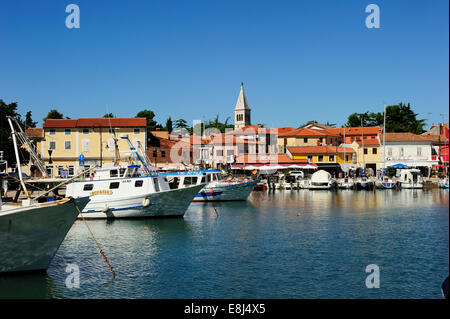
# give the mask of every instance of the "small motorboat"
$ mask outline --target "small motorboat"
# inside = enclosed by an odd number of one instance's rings
[[[344,179],[339,180],[338,184],[338,188],[341,189],[353,189],[355,187],[355,183],[353,179],[348,177],[342,178]]]
[[[449,189],[449,179],[447,178],[443,178],[445,179],[441,179],[438,184],[439,186],[439,188],[445,189]]]
[[[402,189],[423,189],[424,185],[424,182],[422,174],[420,170],[418,169],[403,169],[400,174],[399,183]]]
[[[309,190],[328,190],[332,189],[336,186],[336,182],[335,181],[332,177],[330,173],[323,170],[320,170],[311,175],[311,179],[309,185]]]

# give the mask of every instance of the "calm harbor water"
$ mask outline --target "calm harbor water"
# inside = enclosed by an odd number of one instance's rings
[[[0,277],[0,297],[63,298],[441,298],[440,285],[449,273],[449,190],[430,190],[374,191],[296,191],[252,192],[248,202],[215,203],[219,218],[210,203],[192,203],[183,219],[89,221],[89,224],[117,273],[117,277],[111,281],[111,274],[82,221],[75,222],[45,275],[29,275],[17,277]],[[380,289],[367,289],[365,283],[366,275],[365,269],[371,263],[380,267]],[[80,271],[80,287],[70,289],[65,286],[67,264],[78,264]]]

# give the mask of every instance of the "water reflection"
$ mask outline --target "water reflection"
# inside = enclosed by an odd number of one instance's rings
[[[9,278],[0,277],[0,297],[73,298],[343,298],[440,298],[439,286],[448,270],[448,190],[432,190],[338,191],[293,191],[253,192],[247,202],[192,203],[183,219],[93,220],[87,221],[103,250],[117,273],[117,277],[111,281],[111,273],[100,254],[84,223],[79,220],[72,227],[48,269],[48,274]],[[366,289],[364,285],[365,276],[364,267],[371,263],[379,264],[383,270],[383,283],[387,289]],[[66,265],[75,262],[80,268],[80,289],[70,289],[65,286]]]

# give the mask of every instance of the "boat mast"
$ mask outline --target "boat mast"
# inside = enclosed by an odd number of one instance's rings
[[[385,173],[386,165],[385,160],[386,162],[385,142],[386,132],[386,103],[384,106],[384,116],[383,133],[383,176]]]
[[[30,197],[30,196],[27,190],[24,182],[23,179],[22,173],[20,160],[18,151],[18,147],[16,137],[16,132],[12,123],[11,118],[12,117],[8,117],[8,121],[11,128],[11,132],[12,134],[14,147],[17,164],[18,173],[20,182],[26,196],[29,201]]]

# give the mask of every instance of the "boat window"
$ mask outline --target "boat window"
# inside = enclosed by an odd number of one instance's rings
[[[178,188],[179,180],[181,180],[177,177],[173,178],[169,183],[170,189],[174,189]]]
[[[222,178],[221,174],[217,173],[219,174],[216,174],[217,179],[218,181],[222,180]]]
[[[202,176],[201,181],[201,183],[206,183],[206,176]]]
[[[116,169],[114,170],[110,170],[110,177],[118,177],[118,170]]]
[[[159,192],[160,191],[158,179],[157,178],[153,178],[155,189],[156,192]]]
[[[93,188],[93,184],[85,184],[83,188],[83,191],[91,191]]]
[[[192,185],[193,183],[193,178],[191,177],[186,177],[185,176],[183,185],[188,186],[188,185]]]
[[[135,187],[142,187],[143,183],[143,180],[139,180],[135,181]]]
[[[124,168],[120,168],[119,171],[119,177],[122,177],[124,174],[126,169]]]
[[[113,189],[117,189],[119,188],[119,184],[121,183],[118,182],[112,182],[111,184],[110,182],[110,187],[108,188]]]
[[[215,174],[210,174],[210,178],[212,182],[213,181],[215,180]]]

